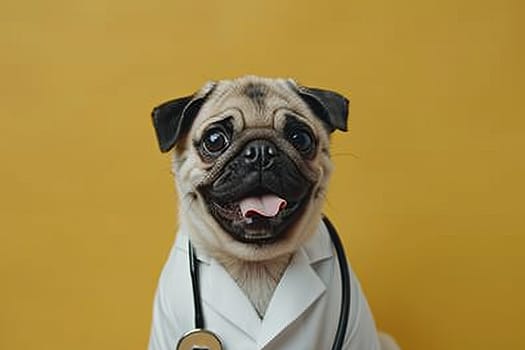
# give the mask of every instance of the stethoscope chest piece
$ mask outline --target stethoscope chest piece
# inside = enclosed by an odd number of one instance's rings
[[[176,347],[176,350],[223,350],[223,348],[220,339],[213,333],[207,330],[203,329],[193,329],[184,335],[179,341]]]

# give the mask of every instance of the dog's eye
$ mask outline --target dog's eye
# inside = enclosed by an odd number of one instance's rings
[[[292,145],[300,152],[305,155],[309,155],[313,152],[315,145],[313,137],[311,133],[307,130],[300,128],[298,128],[293,130],[289,133],[288,138]]]
[[[205,152],[213,156],[217,156],[229,146],[229,139],[227,133],[221,128],[212,128],[205,133],[202,140],[202,146]]]

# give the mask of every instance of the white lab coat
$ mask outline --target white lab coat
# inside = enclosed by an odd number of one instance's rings
[[[277,287],[267,309],[264,319],[260,319],[249,300],[222,266],[213,259],[198,253],[203,310],[206,327],[221,338],[225,350],[327,350],[331,348],[338,323],[341,299],[341,281],[338,263],[326,228],[322,223],[317,233],[296,252]],[[178,340],[188,331],[194,328],[194,316],[192,290],[189,268],[187,244],[188,237],[182,228],[162,272],[155,298],[149,350],[175,350]],[[374,321],[357,279],[350,267],[351,281],[351,302],[349,322],[345,340],[344,350],[379,350],[380,346]]]

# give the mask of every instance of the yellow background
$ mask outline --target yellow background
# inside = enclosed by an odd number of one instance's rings
[[[152,301],[158,275],[174,237],[176,204],[168,157],[159,153],[149,118],[150,108],[166,99],[191,93],[207,80],[250,74],[292,77],[307,85],[330,88],[352,96],[351,132],[334,137],[333,151],[336,168],[326,210],[341,231],[351,260],[362,281],[380,328],[390,331],[407,350],[525,349],[525,196],[524,17],[522,1],[420,1],[416,0],[326,1],[131,1],[127,0],[43,1],[3,0],[0,5],[0,199],[0,349],[146,349]]]

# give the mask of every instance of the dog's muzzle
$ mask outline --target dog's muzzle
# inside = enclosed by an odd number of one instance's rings
[[[208,206],[209,211],[222,228],[237,240],[248,243],[270,243],[283,236],[287,229],[300,215],[304,205],[308,200],[311,191],[312,185],[302,173],[292,159],[273,142],[267,139],[255,139],[247,142],[236,155],[230,159],[218,176],[200,190]]]

